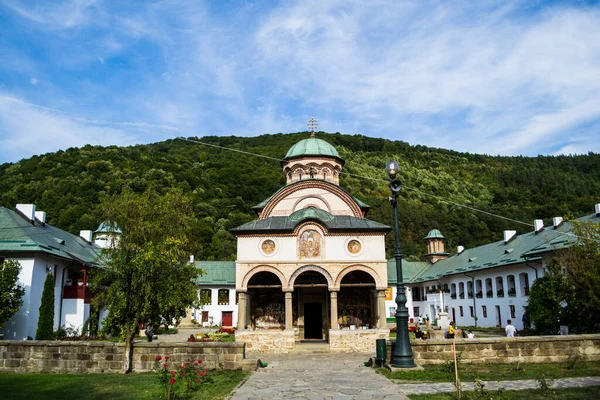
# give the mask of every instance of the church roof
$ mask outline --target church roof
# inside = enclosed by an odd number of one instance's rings
[[[42,252],[54,256],[87,264],[97,265],[100,252],[100,248],[88,242],[81,237],[62,230],[49,224],[37,220],[31,221],[18,212],[0,206],[0,252]]]
[[[98,226],[97,230],[94,231],[94,233],[115,233],[119,234],[123,233],[119,226],[109,221],[104,221]]]
[[[297,225],[306,220],[313,220],[318,221],[325,225],[328,230],[351,231],[375,231],[387,233],[392,229],[388,226],[371,220],[357,218],[352,216],[342,215],[334,215],[326,211],[313,207],[307,207],[299,210],[288,216],[273,216],[266,218],[252,221],[232,229],[230,231],[235,234],[241,233],[264,232],[286,232],[293,231]]]
[[[291,147],[286,154],[285,159],[295,158],[305,156],[326,156],[340,158],[339,154],[333,146],[324,140],[313,137],[302,140]]]
[[[445,238],[438,229],[432,229],[424,239],[426,240],[429,239],[445,239]]]

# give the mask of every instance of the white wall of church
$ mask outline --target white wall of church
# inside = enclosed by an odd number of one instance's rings
[[[386,262],[385,253],[385,239],[384,235],[362,236],[325,236],[321,256],[309,259],[299,260],[297,248],[297,244],[298,240],[296,236],[274,236],[252,237],[238,237],[237,258],[238,262],[250,263],[275,263],[305,261],[311,263],[317,263],[321,261],[333,262],[334,261],[342,261],[350,263],[367,262]],[[276,246],[275,250],[272,254],[268,255],[262,252],[261,247],[262,242],[267,239],[274,241]],[[348,249],[348,242],[353,239],[358,240],[361,244],[361,250],[356,254],[350,253]]]

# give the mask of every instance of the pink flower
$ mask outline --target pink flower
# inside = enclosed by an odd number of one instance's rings
[[[168,367],[168,363],[163,363],[163,367],[166,367],[164,368]]]
[[[167,356],[165,356],[165,360],[168,360],[170,358]]]
[[[177,381],[173,378],[171,379],[170,379],[169,383],[172,385]]]
[[[195,381],[198,383],[202,382],[201,381],[199,378]]]
[[[204,377],[205,376],[207,375],[207,371],[205,369],[203,372]]]
[[[179,375],[182,377],[186,376],[185,375],[185,373],[183,372]]]
[[[163,358],[159,355],[157,355],[156,358],[157,361],[159,361]]]
[[[198,362],[196,361],[194,361],[194,365],[197,366],[198,364]]]
[[[200,359],[196,361],[200,364],[201,362],[202,364],[202,360]]]
[[[172,378],[173,377],[175,376],[175,371],[171,371]]]
[[[189,365],[189,362],[185,362],[184,365],[187,366]]]
[[[181,364],[180,369],[183,369],[184,367],[184,365],[182,365]]]

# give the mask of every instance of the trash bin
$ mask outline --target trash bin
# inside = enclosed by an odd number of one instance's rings
[[[386,355],[387,351],[386,344],[386,339],[376,339],[376,359],[379,361],[385,362],[386,360]]]

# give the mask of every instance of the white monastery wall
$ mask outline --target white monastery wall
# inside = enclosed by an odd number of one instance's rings
[[[296,191],[291,195],[279,201],[272,211],[271,216],[287,216],[300,209],[304,208],[309,205],[314,205],[335,215],[354,215],[349,205],[335,194],[321,188],[306,188]]]
[[[207,289],[211,290],[211,294],[210,303],[193,310],[194,319],[202,326],[210,326],[211,322],[210,318],[212,317],[212,325],[222,325],[222,312],[232,312],[232,325],[237,327],[238,311],[238,307],[236,303],[236,291],[234,286],[204,286],[199,289]],[[229,295],[228,300],[229,300],[228,304],[219,304],[218,291],[220,290],[227,290]],[[205,322],[202,322],[202,311],[208,311],[209,320]]]

